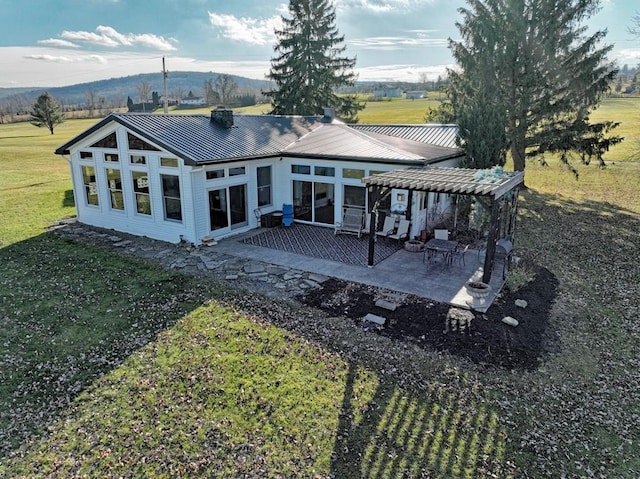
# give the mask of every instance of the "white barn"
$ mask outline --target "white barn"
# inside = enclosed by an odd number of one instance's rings
[[[198,245],[208,236],[218,239],[260,226],[257,210],[264,214],[282,209],[284,205],[293,205],[295,221],[331,227],[341,220],[344,207],[356,207],[367,211],[371,207],[363,177],[396,169],[429,165],[458,166],[465,154],[455,146],[456,125],[349,125],[336,120],[328,108],[324,117],[233,115],[232,110],[217,108],[210,115],[112,114],[57,149],[70,163],[78,220],[83,223],[175,243],[184,240]],[[406,194],[407,190],[393,190],[386,208],[400,210],[410,208],[415,219],[435,201],[447,201],[430,193]],[[411,233],[416,235],[424,225],[414,224]]]

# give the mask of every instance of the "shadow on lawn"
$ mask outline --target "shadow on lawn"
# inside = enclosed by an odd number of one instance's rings
[[[122,256],[100,247],[64,239],[51,232],[0,248],[0,343],[5,345],[0,356],[0,458],[8,453],[36,431],[44,429],[62,413],[75,397],[98,377],[120,366],[133,352],[154,340],[158,333],[175,323],[179,318],[206,300],[202,287],[195,278],[164,270],[143,259]]]
[[[471,477],[490,476],[509,477],[504,461],[506,434],[499,428],[497,414],[489,408],[479,393],[473,394],[463,387],[459,393],[454,393],[451,387],[433,386],[425,395],[412,393],[381,382],[371,400],[359,411],[354,410],[354,400],[356,393],[357,367],[350,363],[331,463],[331,477],[367,478],[372,479],[396,477]],[[362,413],[362,419],[356,420],[358,413]]]
[[[63,207],[75,207],[75,203],[73,191],[72,189],[68,189],[70,190],[65,190],[63,199],[62,204]]]
[[[535,258],[538,263],[546,266],[557,274],[561,282],[568,281],[565,287],[574,290],[575,294],[580,295],[587,291],[599,291],[599,301],[605,304],[612,304],[619,311],[623,303],[636,300],[630,296],[636,291],[640,272],[638,260],[640,249],[638,238],[640,230],[640,217],[637,213],[610,203],[593,201],[576,201],[556,195],[545,194],[530,190],[525,192],[520,203],[519,228],[526,230],[527,244],[520,246],[516,238],[516,246],[524,255]]]

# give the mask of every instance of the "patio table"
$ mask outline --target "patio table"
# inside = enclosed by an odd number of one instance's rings
[[[425,245],[423,260],[424,263],[425,257],[430,257],[434,254],[442,253],[446,263],[450,262],[451,253],[455,250],[458,244],[457,241],[449,240],[437,239],[433,238],[428,241]]]

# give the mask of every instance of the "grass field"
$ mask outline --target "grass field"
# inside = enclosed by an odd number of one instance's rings
[[[528,190],[522,195],[516,247],[518,254],[551,270],[561,282],[550,325],[556,349],[535,372],[516,373],[474,365],[446,354],[407,348],[400,342],[366,334],[342,320],[293,304],[229,291],[227,285],[166,271],[150,262],[122,256],[96,246],[83,246],[43,230],[54,220],[74,215],[68,165],[52,150],[94,122],[76,120],[60,125],[53,136],[28,124],[0,126],[0,305],[0,477],[292,477],[383,478],[572,477],[635,478],[640,476],[638,413],[640,406],[640,351],[638,237],[640,233],[639,163],[619,160],[603,169],[578,165],[579,180],[553,162],[547,168],[532,162],[527,167]],[[640,135],[637,118],[629,104],[607,101],[601,110],[622,121],[629,135]],[[419,101],[409,102],[406,120],[391,110],[403,102],[381,102],[376,114],[410,124],[423,108]]]

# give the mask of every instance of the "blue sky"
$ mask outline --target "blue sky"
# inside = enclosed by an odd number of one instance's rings
[[[60,86],[129,75],[161,71],[161,57],[166,57],[167,69],[177,71],[189,70],[235,74],[260,79],[268,72],[275,42],[273,32],[282,14],[287,14],[287,2],[282,0],[152,0],[0,0],[0,9],[3,26],[0,36],[0,87],[27,87]],[[397,80],[417,81],[423,73],[434,79],[453,63],[447,44],[447,38],[457,39],[456,20],[460,19],[457,9],[466,3],[462,0],[335,0],[338,30],[344,35],[348,56],[357,58],[356,70],[360,80],[392,81]],[[627,31],[633,15],[640,11],[638,0],[603,0],[601,11],[589,21],[591,29],[608,29],[607,42],[616,45],[611,59],[634,66],[640,63],[640,39],[633,39]]]

